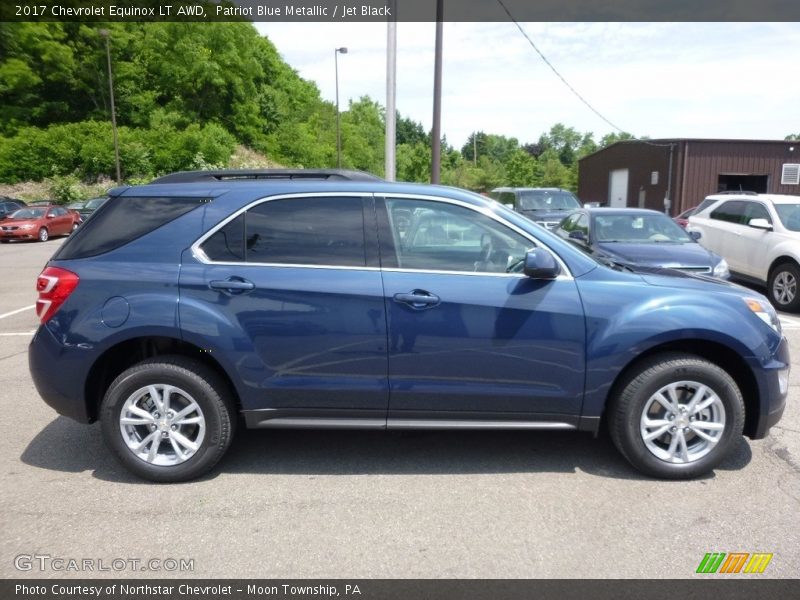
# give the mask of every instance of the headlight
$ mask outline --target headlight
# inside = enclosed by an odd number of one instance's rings
[[[775,309],[766,301],[751,297],[745,297],[743,300],[751,311],[763,321],[777,332],[781,333],[781,324]]]
[[[715,277],[723,279],[728,279],[730,275],[729,267],[728,264],[724,258],[721,258],[720,260],[714,268],[712,274]]]

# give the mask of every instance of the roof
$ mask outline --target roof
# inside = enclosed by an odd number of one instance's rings
[[[717,200],[746,200],[759,199],[768,201],[777,204],[796,204],[800,203],[800,196],[795,195],[777,194],[755,194],[744,192],[742,193],[729,193],[711,194],[705,197]]]
[[[638,139],[620,140],[597,150],[579,159],[579,162],[605,151],[618,145],[632,145],[636,144],[662,146],[667,148],[672,144],[695,143],[736,144],[780,144],[800,146],[800,141],[796,140],[765,140],[733,138],[729,139],[699,138],[657,138],[655,139]]]

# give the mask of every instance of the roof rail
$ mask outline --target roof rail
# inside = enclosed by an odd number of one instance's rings
[[[753,191],[743,191],[729,190],[717,192],[713,195],[758,195],[758,193]]]
[[[222,170],[187,171],[178,172],[159,177],[149,183],[154,184],[173,183],[251,181],[279,181],[300,180],[307,181],[311,180],[326,181],[383,181],[378,177],[361,171],[333,169],[224,169]]]

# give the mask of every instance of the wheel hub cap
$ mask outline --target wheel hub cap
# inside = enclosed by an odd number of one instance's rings
[[[162,466],[173,466],[189,460],[201,447],[205,432],[205,420],[202,410],[195,400],[185,390],[166,384],[155,384],[141,388],[130,395],[124,404],[120,413],[120,432],[127,447],[138,458],[150,464]]]
[[[714,449],[725,431],[726,417],[724,406],[718,394],[707,385],[694,381],[687,380],[674,382],[660,388],[645,403],[640,420],[640,434],[646,448],[655,456],[663,461],[675,464],[684,464],[698,461]]]

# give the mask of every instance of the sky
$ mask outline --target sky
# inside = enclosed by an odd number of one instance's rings
[[[572,87],[614,126],[638,136],[664,138],[781,139],[800,130],[800,23],[521,23],[522,28]],[[533,142],[558,122],[599,138],[616,130],[577,98],[548,67],[513,23],[447,23],[443,25],[442,131],[450,144],[460,149],[474,130],[514,137],[522,143]],[[256,23],[257,30],[273,42],[287,63],[318,86],[324,99],[335,100],[334,48],[346,46],[349,53],[339,56],[340,105],[345,111],[348,101],[366,95],[386,105],[386,50],[387,28],[385,23],[271,23]],[[435,23],[397,23],[397,110],[430,130],[432,118]]]

